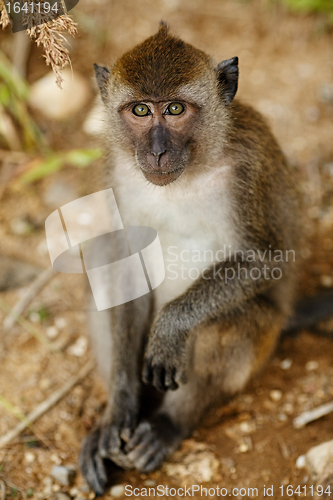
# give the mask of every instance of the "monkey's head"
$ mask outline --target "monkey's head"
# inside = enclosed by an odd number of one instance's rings
[[[228,108],[236,93],[238,82],[238,57],[222,62],[216,66],[208,55],[170,34],[166,25],[162,22],[156,35],[152,36],[123,55],[110,70],[102,66],[95,65],[95,71],[102,98],[107,108],[109,128],[106,132],[115,148],[128,155],[128,152],[149,182],[161,186],[173,182],[186,170],[190,170],[212,159],[207,157],[208,152],[220,151],[227,125],[229,113]]]

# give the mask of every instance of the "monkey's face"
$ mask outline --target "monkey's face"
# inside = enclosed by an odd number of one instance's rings
[[[149,182],[159,186],[166,185],[176,180],[184,171],[191,158],[194,142],[192,134],[195,120],[199,111],[197,107],[190,103],[179,100],[162,101],[156,100],[133,101],[122,106],[119,112],[131,140],[136,161],[143,174]]]

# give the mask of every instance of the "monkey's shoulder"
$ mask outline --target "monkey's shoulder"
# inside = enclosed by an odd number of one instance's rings
[[[286,163],[280,147],[268,123],[263,115],[251,106],[239,101],[236,99],[231,106],[230,112],[231,120],[231,125],[229,129],[228,140],[229,144],[234,150],[245,151],[249,157],[253,160],[257,157],[266,158],[273,156],[282,163]]]

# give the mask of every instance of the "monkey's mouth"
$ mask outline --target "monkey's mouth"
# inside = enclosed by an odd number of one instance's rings
[[[179,167],[175,169],[168,171],[149,171],[144,169],[140,167],[142,172],[147,180],[153,184],[160,186],[163,186],[175,181],[183,173],[184,169],[183,167]]]

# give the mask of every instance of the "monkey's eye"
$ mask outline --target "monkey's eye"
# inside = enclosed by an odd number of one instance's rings
[[[150,110],[147,105],[143,104],[138,104],[132,110],[135,115],[138,116],[142,117],[143,116],[147,116],[149,113],[150,115]]]
[[[178,103],[172,103],[168,106],[167,110],[167,114],[177,115],[181,114],[184,110],[184,106],[182,104]]]

